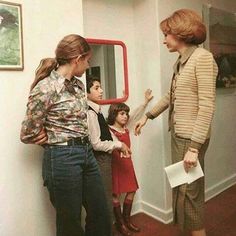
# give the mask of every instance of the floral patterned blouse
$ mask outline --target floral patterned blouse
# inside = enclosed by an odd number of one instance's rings
[[[52,71],[50,75],[37,84],[30,93],[28,101],[26,115],[24,121],[22,122],[21,137],[22,142],[27,143],[33,143],[32,139],[39,134],[44,126],[48,136],[47,144],[52,144],[64,142],[71,138],[88,136],[87,114],[88,106],[83,84],[81,81],[74,77],[69,81],[55,71]]]

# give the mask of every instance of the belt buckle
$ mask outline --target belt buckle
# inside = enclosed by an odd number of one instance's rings
[[[81,136],[80,141],[82,144],[86,144],[86,137],[82,137]]]
[[[79,141],[80,139],[81,144],[85,144],[88,143],[88,136],[84,136],[86,137],[80,137],[80,138]]]

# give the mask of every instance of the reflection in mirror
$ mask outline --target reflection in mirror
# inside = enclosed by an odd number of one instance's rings
[[[86,76],[91,76],[96,77],[100,80],[103,91],[104,89],[102,104],[106,104],[120,102],[124,102],[128,97],[128,79],[126,49],[124,44],[119,41],[105,40],[91,39],[87,39],[91,47],[92,51],[92,57],[90,61],[90,68],[86,72]]]

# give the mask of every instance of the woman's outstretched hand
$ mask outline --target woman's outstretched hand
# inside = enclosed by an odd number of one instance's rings
[[[151,89],[147,89],[145,92],[145,104],[147,104],[153,99],[152,90]]]
[[[134,133],[136,136],[141,134],[141,130],[142,128],[146,123],[148,119],[146,115],[144,115],[135,125]]]

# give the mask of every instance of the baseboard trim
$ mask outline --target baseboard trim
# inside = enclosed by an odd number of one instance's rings
[[[139,201],[135,203],[133,209],[132,214],[143,213],[144,213],[161,222],[165,224],[171,223],[173,218],[172,215],[172,209],[164,210],[157,207],[144,201]]]
[[[173,209],[164,210],[155,206],[144,201],[136,201],[133,206],[132,214],[143,213],[144,213],[161,222],[165,224],[171,223],[173,219],[172,210]],[[236,184],[236,174],[234,174],[209,188],[205,191],[205,197],[206,201],[207,201],[224,191],[229,188],[235,184]]]
[[[205,201],[207,201],[216,196],[222,192],[229,188],[235,184],[236,184],[236,174],[234,174],[227,178],[226,178],[218,183],[205,190]]]

